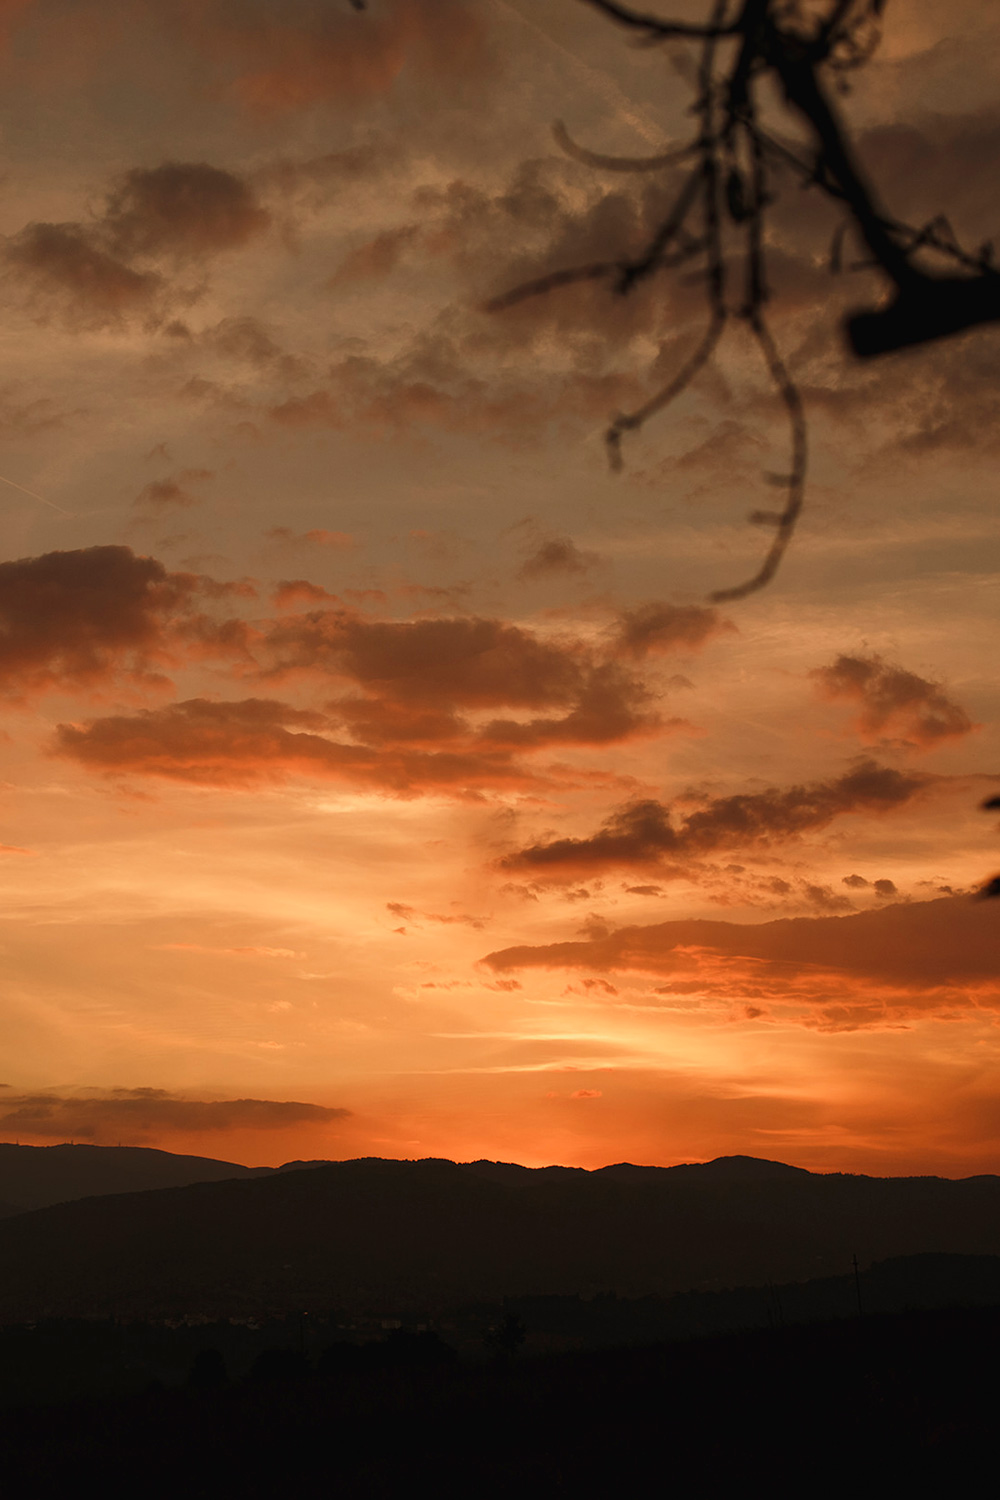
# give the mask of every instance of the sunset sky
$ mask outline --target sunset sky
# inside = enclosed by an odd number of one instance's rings
[[[800,385],[810,425],[811,479],[801,528],[772,586],[737,603],[708,601],[753,574],[770,539],[747,515],[775,506],[788,438],[759,357],[737,320],[688,393],[624,445],[622,473],[610,473],[601,436],[609,418],[646,400],[689,356],[706,322],[703,289],[690,272],[660,273],[625,301],[595,281],[491,313],[487,301],[530,277],[638,250],[678,188],[676,174],[605,172],[561,150],[552,123],[592,151],[634,156],[668,151],[692,134],[686,54],[642,48],[578,0],[239,0],[1,0],[0,677],[5,704],[0,741],[0,1137],[144,1144],[259,1164],[309,1157],[480,1157],[592,1167],[623,1160],[667,1165],[741,1152],[823,1170],[960,1175],[1000,1170],[1000,905],[970,895],[1000,869],[998,722],[1000,331],[994,328],[863,366],[846,351],[840,320],[879,292],[870,272],[829,273],[834,206],[785,178],[769,217],[773,331]],[[892,213],[918,224],[941,212],[972,249],[998,230],[1000,8],[934,0],[889,0],[882,46],[841,104]],[[658,14],[704,15],[704,3],[649,4]],[[775,99],[771,129],[803,139]]]

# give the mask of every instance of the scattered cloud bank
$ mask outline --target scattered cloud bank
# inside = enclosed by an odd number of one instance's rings
[[[100,1094],[90,1092],[76,1097],[53,1093],[10,1095],[3,1097],[0,1126],[7,1134],[77,1140],[141,1139],[165,1132],[186,1132],[253,1130],[280,1130],[295,1126],[330,1123],[349,1117],[349,1110],[299,1102],[253,1099],[191,1100],[157,1088],[119,1089]]]
[[[199,269],[215,255],[243,247],[270,227],[270,215],[258,202],[253,188],[242,176],[204,162],[166,162],[155,168],[130,170],[108,193],[103,212],[84,222],[32,222],[7,240],[0,254],[8,283],[19,286],[39,318],[59,316],[72,327],[91,330],[118,327],[135,317],[157,328],[173,309],[198,297],[199,286],[183,285],[184,268]]]
[[[410,794],[424,788],[480,789],[543,785],[553,773],[526,760],[537,752],[610,744],[682,726],[664,717],[617,633],[597,641],[481,617],[428,617],[402,621],[373,618],[304,580],[283,584],[275,597],[279,607],[299,612],[252,620],[245,611],[257,595],[250,584],[219,584],[203,575],[169,571],[158,561],[122,547],[96,547],[0,564],[0,684],[11,698],[56,687],[99,696],[118,686],[169,692],[167,670],[214,660],[238,680],[271,689],[278,683],[321,698],[322,709],[252,694],[230,702],[201,697],[58,726],[56,750],[92,768],[235,786],[301,773]],[[680,610],[673,626],[669,606],[657,606],[661,649],[671,634],[678,648],[688,650],[725,628],[714,610]],[[149,505],[179,503],[173,487],[209,476],[209,471],[188,470],[164,482],[170,492],[143,495]],[[340,540],[326,532],[305,535],[324,547]]]
[[[688,862],[721,849],[766,847],[824,827],[843,813],[887,813],[910,803],[929,783],[929,778],[916,773],[905,773],[866,759],[836,779],[779,789],[717,797],[673,823],[671,807],[651,798],[628,804],[613,815],[596,833],[584,838],[563,838],[529,845],[506,856],[500,863],[504,869],[560,879],[620,867],[654,868],[660,878],[687,873]]]

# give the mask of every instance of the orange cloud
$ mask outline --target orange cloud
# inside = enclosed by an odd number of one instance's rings
[[[408,246],[412,244],[419,234],[419,225],[405,225],[394,229],[385,231],[359,246],[348,255],[328,281],[328,285],[332,290],[344,284],[380,278],[395,270]]]
[[[328,776],[347,773],[348,768],[371,761],[363,750],[332,741],[298,726],[313,730],[327,724],[323,715],[270,700],[250,699],[232,703],[194,699],[129,716],[119,715],[98,719],[83,727],[66,724],[57,726],[57,750],[93,769],[131,772],[216,785],[236,785],[271,779],[297,771]]]
[[[125,547],[107,546],[0,564],[0,680],[11,697],[48,688],[106,690],[115,682],[161,689],[168,684],[161,670],[212,658],[261,683],[295,679],[326,695],[323,713],[256,696],[232,703],[199,698],[161,708],[59,726],[57,751],[92,767],[235,785],[292,774],[315,774],[408,793],[425,786],[505,787],[547,784],[550,774],[529,769],[519,758],[547,747],[608,744],[676,726],[660,721],[642,678],[596,644],[568,636],[546,636],[501,620],[467,616],[396,621],[370,618],[302,579],[281,584],[274,598],[280,608],[322,604],[290,616],[251,621],[212,608],[225,600],[257,597],[250,583],[222,584],[201,575],[168,572],[156,559],[139,557]],[[177,503],[180,480],[205,477],[208,471],[184,471],[142,493],[146,504]]]
[[[886,662],[877,653],[864,657],[840,655],[831,665],[813,670],[811,674],[824,697],[859,702],[862,711],[854,727],[862,738],[870,741],[892,734],[919,748],[930,748],[943,740],[967,735],[975,727],[963,708],[947,696],[940,685]]]
[[[57,730],[55,751],[95,771],[136,774],[222,787],[243,788],[298,775],[407,796],[434,789],[464,795],[484,787],[523,788],[546,785],[546,777],[521,765],[507,752],[462,744],[432,753],[404,744],[388,751],[334,739],[296,726],[324,727],[330,723],[324,716],[271,700],[253,699],[224,703],[195,699],[132,715],[107,716],[83,725],[60,724]]]
[[[524,629],[495,619],[473,618],[429,619],[404,622],[374,621],[344,608],[309,612],[271,626],[261,649],[273,675],[304,673],[350,677],[367,691],[368,700],[347,699],[330,705],[330,713],[338,713],[359,732],[380,739],[406,737],[416,728],[417,737],[466,737],[471,745],[505,750],[561,743],[603,744],[647,732],[660,722],[650,709],[647,691],[639,678],[575,640],[546,640]],[[456,711],[473,712],[497,708],[560,711],[526,719],[494,718],[477,729],[455,717]]]
[[[592,659],[578,643],[542,639],[522,628],[488,618],[444,618],[403,622],[373,621],[346,609],[317,611],[275,624],[267,636],[266,652],[276,674],[300,670],[347,676],[400,700],[427,704],[460,703],[469,708],[486,708],[504,705],[532,708],[577,701],[588,677]]]
[[[669,979],[657,993],[666,996],[698,996],[727,1003],[756,1001],[766,1008],[832,1030],[902,1022],[917,1014],[957,1015],[974,1006],[1000,1010],[1000,932],[991,908],[965,896],[927,902],[899,904],[841,917],[802,917],[749,925],[703,920],[672,921],[644,927],[630,926],[589,940],[509,948],[486,955],[484,962],[498,973],[530,967],[639,972]]]

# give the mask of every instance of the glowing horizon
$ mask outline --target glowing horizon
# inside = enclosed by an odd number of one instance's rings
[[[113,22],[96,0],[27,0],[1,19],[7,217],[2,245],[6,384],[0,391],[0,673],[7,707],[0,742],[4,1069],[0,1137],[133,1144],[270,1166],[305,1157],[430,1156],[593,1167],[628,1160],[661,1166],[743,1153],[817,1170],[958,1176],[997,1170],[1000,1141],[1000,904],[972,899],[999,866],[996,820],[981,805],[997,793],[995,328],[863,366],[845,352],[840,320],[876,283],[827,270],[835,213],[821,197],[787,185],[770,218],[775,330],[809,413],[813,473],[801,529],[775,583],[744,601],[707,602],[757,567],[768,538],[746,515],[771,503],[788,455],[780,410],[738,325],[678,405],[628,442],[622,475],[609,475],[600,437],[609,415],[647,398],[701,334],[704,303],[674,272],[625,303],[588,284],[490,315],[484,303],[524,278],[639,243],[663,202],[660,178],[602,173],[559,149],[552,121],[596,150],[634,154],[672,145],[687,127],[685,86],[659,55],[627,48],[605,19],[573,0],[383,0],[362,13],[332,4],[139,3]],[[886,17],[886,38],[845,102],[862,155],[896,214],[919,223],[944,212],[970,245],[992,233],[998,111],[992,99],[1000,19],[963,0],[940,31],[940,8],[922,0]]]

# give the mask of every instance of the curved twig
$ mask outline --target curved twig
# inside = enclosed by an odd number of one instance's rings
[[[936,219],[917,230],[888,214],[859,165],[822,72],[861,66],[875,45],[883,0],[829,0],[819,24],[811,24],[808,10],[780,0],[714,0],[702,26],[645,14],[621,0],[580,0],[631,31],[637,42],[651,44],[677,38],[700,42],[693,112],[699,124],[689,144],[645,158],[605,155],[579,146],[559,122],[554,137],[566,154],[598,170],[651,173],[694,160],[659,225],[638,256],[555,272],[515,288],[487,304],[493,312],[573,283],[608,279],[620,295],[654,272],[702,257],[710,319],[697,347],[673,379],[635,411],[617,415],[605,432],[611,468],[621,469],[623,437],[662,410],[684,390],[713,353],[731,313],[747,321],[791,428],[791,463],[781,512],[757,512],[750,519],[777,528],[759,571],[744,584],[712,594],[714,602],[738,600],[762,588],[773,578],[789,545],[803,505],[807,465],[807,427],[801,397],[768,326],[764,215],[770,200],[769,171],[778,162],[843,206],[869,255],[896,295],[889,306],[849,318],[846,331],[857,353],[867,356],[944,336],[977,323],[1000,320],[1000,274],[987,244],[973,255],[962,249],[946,220]],[[755,98],[756,85],[768,75],[778,83],[788,106],[813,132],[814,154],[808,159],[759,128]],[[743,285],[739,309],[728,306],[725,221],[743,238]],[[917,263],[922,252],[941,255],[957,269],[955,275],[932,276]],[[831,269],[842,264],[841,235],[832,246]],[[695,234],[689,220],[700,208],[702,223]]]
[[[776,573],[792,538],[804,501],[808,456],[808,433],[801,396],[784,363],[766,324],[759,314],[753,314],[747,320],[761,349],[775,387],[785,405],[790,423],[792,442],[792,468],[786,480],[787,492],[786,505],[772,520],[776,527],[776,535],[761,567],[755,575],[743,584],[732,588],[715,591],[709,596],[713,603],[729,602],[746,597],[766,586]],[[752,519],[766,519],[758,514]]]
[[[651,417],[661,411],[682,393],[709,358],[720,338],[726,321],[726,311],[722,309],[715,312],[707,330],[697,348],[675,377],[645,404],[631,413],[619,414],[610,425],[605,434],[610,466],[615,473],[622,469],[621,440],[624,433],[637,430]]]
[[[684,38],[696,40],[706,40],[728,37],[737,34],[739,29],[739,20],[724,25],[713,22],[705,26],[663,20],[659,18],[640,14],[614,0],[583,0],[583,3],[592,5],[619,23],[628,27],[641,30],[660,38]]]
[[[626,294],[641,280],[659,268],[664,253],[672,242],[682,232],[685,221],[697,198],[699,189],[704,183],[705,168],[704,163],[701,168],[691,173],[666,218],[653,236],[641,258],[627,263],[623,266],[617,287],[619,293]]]
[[[661,170],[689,159],[699,151],[701,142],[695,142],[652,157],[622,157],[606,155],[590,151],[572,140],[562,121],[556,121],[552,128],[556,142],[567,155],[587,165],[604,170],[630,173]]]
[[[623,262],[612,261],[558,271],[522,284],[488,301],[484,306],[486,312],[499,312],[530,298],[546,294],[563,286],[596,280],[622,272]]]

